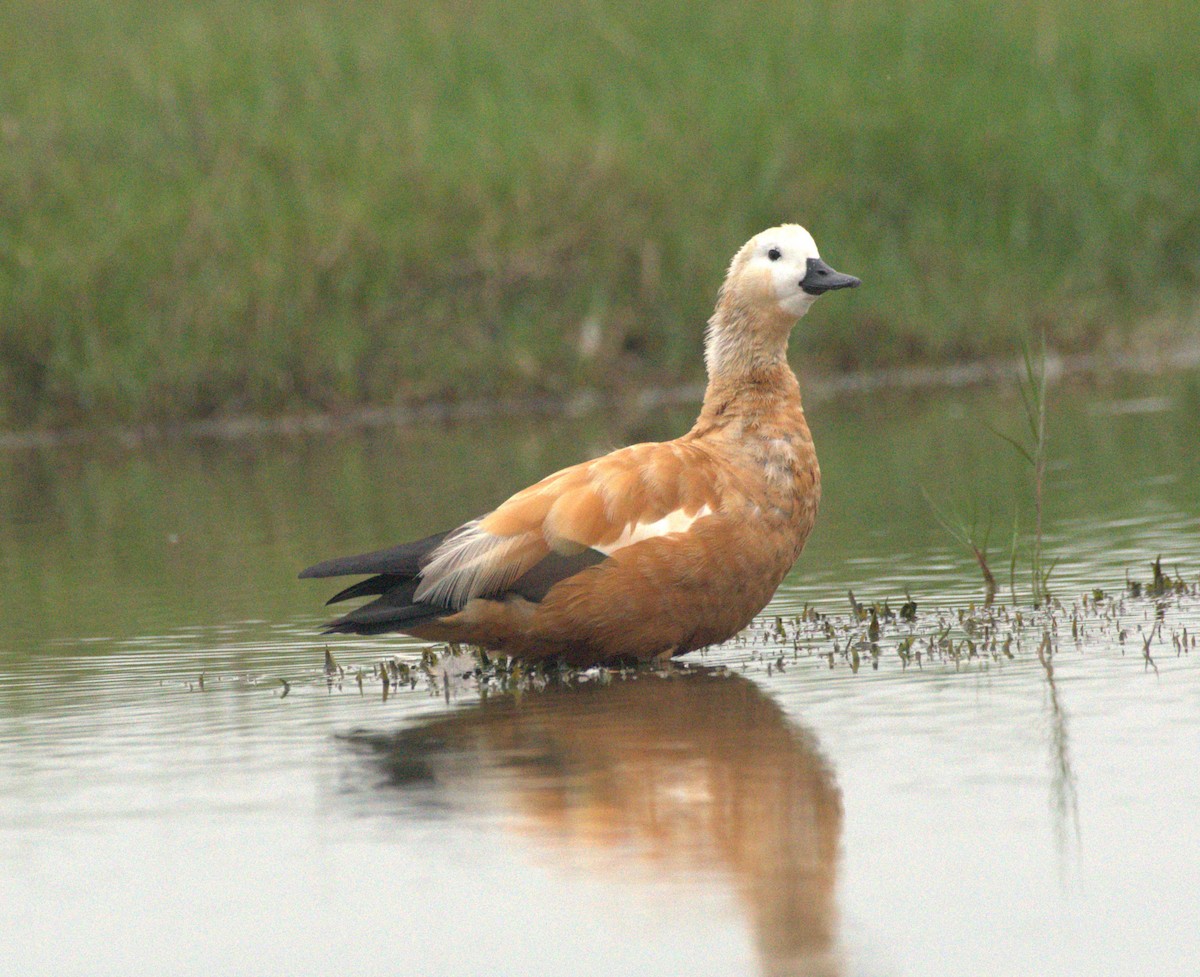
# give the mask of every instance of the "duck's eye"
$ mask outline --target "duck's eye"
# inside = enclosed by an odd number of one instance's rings
[[[779,260],[782,256],[781,251],[777,248],[774,247],[768,250],[768,257],[771,261],[775,261]]]

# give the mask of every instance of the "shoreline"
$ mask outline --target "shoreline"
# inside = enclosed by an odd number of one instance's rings
[[[566,396],[547,394],[486,400],[447,401],[362,407],[342,412],[293,413],[275,417],[249,414],[165,424],[76,426],[62,429],[27,429],[0,433],[0,452],[56,448],[105,442],[131,450],[168,440],[233,441],[261,437],[290,437],[391,428],[408,428],[421,424],[453,424],[486,419],[547,416],[582,417],[617,401],[631,402],[643,410],[701,402],[705,388],[702,382],[663,388],[646,387],[630,390],[587,388]],[[808,403],[881,391],[902,391],[924,388],[954,389],[1018,379],[1024,370],[1022,359],[983,360],[848,373],[821,374],[802,377],[804,397]],[[1133,355],[1127,353],[1047,354],[1047,378],[1050,384],[1090,376],[1160,375],[1200,368],[1200,343],[1174,349]]]

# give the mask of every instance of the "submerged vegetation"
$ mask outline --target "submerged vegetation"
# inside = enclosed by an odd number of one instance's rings
[[[1156,656],[1189,655],[1200,650],[1200,576],[1193,581],[1164,570],[1160,558],[1151,567],[1152,579],[1145,583],[1129,578],[1123,593],[1107,594],[1097,589],[1067,605],[1050,597],[1040,609],[994,604],[922,608],[908,595],[896,608],[888,601],[863,604],[850,592],[848,614],[824,613],[807,606],[799,614],[759,616],[749,628],[721,646],[699,652],[678,663],[628,664],[624,667],[573,668],[550,661],[527,663],[456,645],[429,647],[402,656],[390,655],[366,665],[347,667],[337,663],[326,646],[322,669],[307,676],[309,684],[323,683],[328,689],[366,695],[371,688],[386,701],[393,692],[418,691],[450,699],[462,693],[488,695],[536,691],[557,683],[608,682],[650,671],[658,673],[696,666],[766,673],[768,677],[819,659],[831,669],[878,671],[885,663],[903,670],[927,668],[986,669],[1024,658],[1040,663],[1054,695],[1053,659],[1061,649],[1114,651],[1139,657],[1145,669],[1157,671]],[[190,688],[203,691],[203,680]]]
[[[1193,114],[1200,97],[1200,10],[1194,3],[948,2],[859,4],[583,3],[241,2],[10,0],[0,14],[0,427],[187,418],[245,411],[276,411],[562,388],[652,376],[656,382],[698,377],[700,333],[725,261],[749,234],[785,218],[809,224],[837,267],[863,275],[865,286],[835,315],[819,315],[800,331],[805,355],[842,368],[1004,353],[1044,327],[1055,349],[1089,348],[1152,322],[1158,339],[1195,322],[1200,266],[1200,131]]]

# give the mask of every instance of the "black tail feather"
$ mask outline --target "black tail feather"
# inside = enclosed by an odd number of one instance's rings
[[[342,633],[346,634],[375,635],[407,629],[424,621],[450,613],[446,608],[432,605],[413,605],[405,609],[380,609],[371,614],[365,613],[365,608],[359,608],[343,617],[330,622],[323,630],[324,634]]]
[[[419,582],[414,578],[400,581],[385,591],[363,589],[360,593],[376,592],[381,594],[376,600],[366,603],[327,625],[325,633],[343,633],[374,634],[401,629],[424,620],[453,612],[443,605],[418,601],[413,598]],[[355,586],[371,585],[377,586],[382,577],[376,577]]]
[[[358,582],[340,591],[328,600],[325,604],[330,605],[361,596],[375,596],[384,594],[393,588],[413,579],[397,575],[381,574]]]
[[[387,549],[324,561],[309,567],[300,574],[301,579],[358,574],[374,574],[336,593],[327,603],[331,604],[358,597],[373,596],[377,598],[329,623],[323,633],[377,634],[400,629],[427,619],[447,614],[451,611],[445,606],[415,600],[415,593],[423,561],[449,534],[445,532]]]

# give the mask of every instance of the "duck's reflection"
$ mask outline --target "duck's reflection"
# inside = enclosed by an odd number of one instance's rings
[[[467,781],[474,796],[511,808],[522,828],[577,848],[601,849],[622,857],[648,858],[674,873],[721,873],[732,881],[748,914],[767,975],[834,974],[839,970],[835,944],[835,885],[842,810],[836,781],[812,734],[790,722],[772,700],[744,677],[683,670],[666,676],[642,675],[609,683],[553,686],[541,692],[487,698],[468,708],[393,735],[358,734],[353,739],[382,768],[386,786],[402,790],[432,789],[426,800],[458,793]]]

